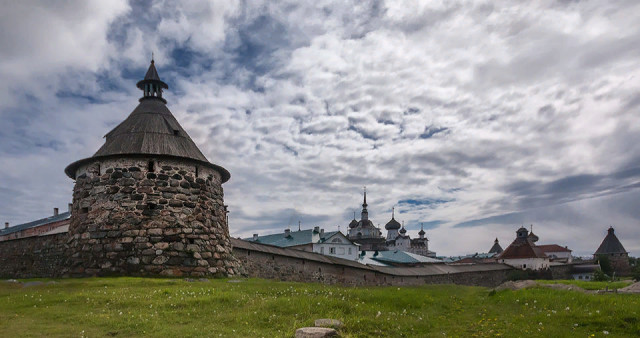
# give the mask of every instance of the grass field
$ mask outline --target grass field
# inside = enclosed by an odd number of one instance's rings
[[[123,278],[103,278],[44,280],[22,284],[0,281],[0,337],[29,336],[63,336],[68,337],[135,336],[180,337],[197,336],[218,337],[291,337],[298,327],[311,326],[316,318],[332,318],[341,320],[346,324],[340,334],[345,337],[402,336],[435,337],[451,336],[464,337],[504,336],[511,337],[533,336],[544,337],[627,337],[640,336],[640,295],[616,294],[594,295],[571,291],[537,288],[515,291],[506,290],[495,292],[485,288],[448,285],[430,285],[419,287],[344,287],[250,279],[236,281],[224,279],[190,282],[179,279]]]

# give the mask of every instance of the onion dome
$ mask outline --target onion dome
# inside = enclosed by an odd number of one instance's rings
[[[354,218],[349,224],[349,228],[354,228],[358,226],[358,221]]]
[[[421,229],[418,233],[418,235],[422,237],[423,236],[427,233],[421,228]]]
[[[137,83],[137,87],[143,91],[143,97],[139,99],[139,104],[128,117],[105,136],[105,143],[92,157],[83,159],[70,164],[64,171],[70,178],[75,179],[77,169],[83,165],[99,159],[127,157],[143,157],[154,156],[178,159],[186,159],[211,168],[220,173],[223,183],[229,180],[230,176],[229,172],[222,167],[209,162],[166,106],[167,101],[162,97],[163,89],[168,89],[168,85],[160,79],[153,60],[144,78]]]
[[[395,220],[394,215],[394,209],[396,208],[392,208],[392,219],[385,225],[385,229],[388,230],[396,230],[401,228],[401,226],[399,222]]]
[[[407,230],[403,227],[399,230],[400,234],[405,235],[407,231],[405,231]]]

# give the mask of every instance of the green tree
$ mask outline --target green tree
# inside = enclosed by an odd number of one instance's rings
[[[601,269],[606,275],[611,276],[613,275],[613,267],[609,258],[607,255],[599,255],[596,257],[599,262],[600,267]]]

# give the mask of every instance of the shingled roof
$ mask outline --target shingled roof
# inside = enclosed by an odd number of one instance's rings
[[[186,132],[180,125],[167,107],[166,102],[162,97],[162,88],[169,88],[166,84],[160,80],[156,69],[152,61],[144,79],[136,85],[145,92],[144,96],[140,99],[140,103],[125,120],[105,135],[105,143],[92,157],[75,162],[68,166],[64,171],[68,176],[75,179],[76,170],[81,165],[97,158],[130,156],[146,156],[151,155],[189,159],[213,168],[221,174],[223,183],[230,178],[229,172],[225,169],[209,162]]]
[[[489,251],[489,253],[498,254],[502,253],[503,251],[502,247],[501,247],[497,238],[496,238],[494,242],[494,244]]]
[[[535,258],[547,258],[546,254],[539,248],[534,244],[528,236],[528,231],[524,228],[520,228],[517,232],[517,236],[515,240],[501,253],[496,257],[499,259],[512,259]]]
[[[623,246],[615,234],[613,227],[608,228],[608,233],[599,247],[596,251],[595,255],[601,254],[624,253],[628,253]]]

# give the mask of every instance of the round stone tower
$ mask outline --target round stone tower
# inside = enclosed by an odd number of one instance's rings
[[[196,276],[213,275],[226,276],[238,274],[238,262],[232,255],[222,186],[230,177],[229,172],[222,167],[209,162],[168,109],[161,92],[169,87],[159,78],[153,59],[145,77],[137,85],[144,93],[139,104],[128,117],[105,136],[105,144],[91,157],[74,162],[65,169],[65,173],[75,181],[71,221],[69,229],[69,275],[183,275]]]

